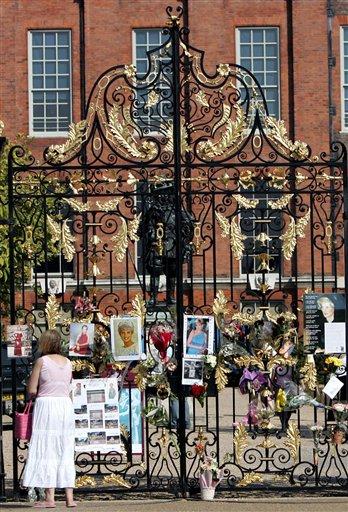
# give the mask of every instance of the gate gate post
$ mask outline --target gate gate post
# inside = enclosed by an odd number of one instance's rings
[[[183,349],[183,269],[182,236],[181,173],[181,130],[180,107],[180,58],[179,21],[175,16],[171,16],[171,25],[170,30],[172,45],[173,81],[173,124],[174,166],[174,192],[176,243],[176,317],[178,348],[178,365],[177,369],[179,382],[181,382]],[[180,484],[183,495],[186,495],[186,445],[185,422],[185,398],[184,393],[179,393],[178,399],[179,403],[178,440],[180,451]]]
[[[342,169],[343,179],[343,197],[344,219],[344,271],[345,293],[345,331],[346,353],[346,357],[348,357],[348,291],[348,169],[347,154],[347,150],[345,149]],[[348,400],[348,370],[345,373],[345,396],[345,400]],[[346,363],[346,371],[347,369],[347,361]]]
[[[3,439],[3,378],[2,355],[2,316],[1,303],[0,306],[0,398],[1,402],[0,421],[0,501],[5,501],[5,475],[4,462]],[[0,155],[6,143],[6,137],[0,137]],[[0,219],[0,225],[9,225],[8,219]]]

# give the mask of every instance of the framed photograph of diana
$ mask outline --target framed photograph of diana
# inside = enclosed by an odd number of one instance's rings
[[[184,353],[185,357],[196,358],[202,359],[205,354],[213,354],[214,330],[214,318],[211,316],[203,316],[191,315],[193,316],[184,315]]]
[[[141,317],[112,317],[110,323],[112,352],[114,356],[115,360],[124,361],[140,360],[142,352],[141,321]]]

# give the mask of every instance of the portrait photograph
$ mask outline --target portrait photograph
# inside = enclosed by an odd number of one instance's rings
[[[307,351],[314,352],[317,348],[325,350],[325,353],[341,353],[345,351],[345,295],[338,293],[308,293],[304,295],[304,325],[305,329],[304,336]]]
[[[206,354],[212,354],[214,346],[214,318],[211,316],[198,316],[196,315],[192,316],[184,315],[184,355],[191,357],[201,358]]]
[[[91,323],[84,323],[74,323],[70,324],[69,356],[87,357],[91,357],[93,349],[94,343],[94,335],[95,325]]]
[[[123,361],[140,360],[142,352],[141,323],[141,317],[112,317],[110,323],[112,352],[114,356],[115,360]]]
[[[8,325],[6,334],[7,350],[7,354],[9,358],[26,358],[31,357],[32,353],[32,342],[31,344],[32,337],[30,327],[27,325]]]
[[[203,383],[203,361],[195,358],[183,358],[182,375],[182,384],[186,385],[201,384]]]
[[[46,287],[46,282],[45,278],[42,278],[38,279],[38,283],[40,287],[43,294],[52,295],[58,295],[64,293],[66,288],[66,278],[64,281],[60,278],[52,278],[48,277],[47,282],[47,290]]]

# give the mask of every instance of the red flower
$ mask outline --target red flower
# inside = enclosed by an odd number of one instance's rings
[[[206,388],[204,385],[194,384],[191,387],[191,395],[196,398],[200,397],[205,394]]]
[[[167,357],[167,350],[173,338],[173,330],[169,329],[165,326],[161,325],[154,325],[150,330],[149,335],[152,342],[155,347],[158,351],[162,360],[166,361]]]

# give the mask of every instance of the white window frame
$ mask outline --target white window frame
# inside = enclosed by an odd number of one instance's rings
[[[162,32],[163,28],[155,27],[137,27],[132,30],[132,61],[134,66],[136,67],[137,62],[136,53],[137,46],[136,41],[136,35],[137,31],[146,31],[155,30],[159,32],[160,33]],[[147,136],[152,136],[156,137],[160,133],[154,129],[149,132]],[[158,46],[162,46],[160,45],[164,43],[159,43]],[[137,72],[138,74],[138,69]]]
[[[280,34],[279,27],[275,26],[266,26],[241,26],[236,28],[235,33],[236,57],[236,63],[241,65],[240,46],[240,34],[242,29],[255,30],[259,29],[263,30],[268,29],[272,29],[277,31],[278,38],[277,55],[277,65],[278,83],[277,87],[278,91],[278,119],[281,119],[281,84],[280,61]],[[276,86],[268,86],[260,84],[263,91],[267,88],[276,88]],[[261,57],[266,60],[265,56]]]
[[[70,53],[69,58],[70,68],[69,66],[70,84],[69,92],[70,94],[70,124],[72,121],[72,33],[71,29],[64,28],[60,29],[48,29],[43,28],[37,29],[28,30],[28,88],[29,120],[29,136],[40,138],[66,138],[69,132],[68,131],[34,131],[33,126],[34,117],[33,116],[33,75],[32,70],[33,70],[32,47],[32,36],[34,32],[53,32],[51,33],[65,32],[69,32]]]
[[[348,133],[348,124],[345,126],[345,101],[344,88],[347,87],[348,89],[348,83],[345,85],[344,77],[345,73],[344,62],[344,29],[348,29],[348,25],[342,25],[340,28],[340,86],[341,108],[341,133]],[[347,70],[348,73],[348,67]],[[347,113],[348,116],[348,110]],[[348,44],[348,39],[347,42]],[[347,56],[348,58],[348,53]]]

